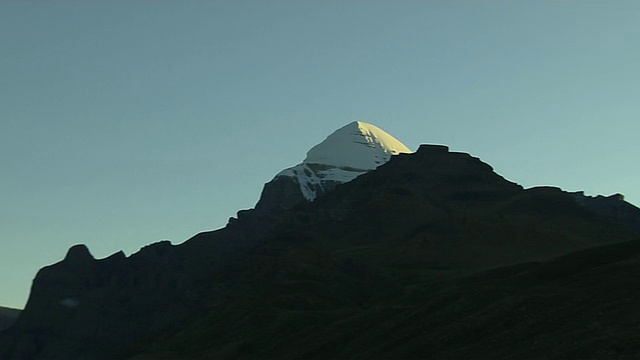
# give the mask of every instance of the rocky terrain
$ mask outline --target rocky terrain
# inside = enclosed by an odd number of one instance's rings
[[[64,260],[38,272],[26,308],[15,325],[0,334],[1,358],[134,358],[138,359],[177,358],[390,358],[581,359],[585,358],[630,359],[640,357],[638,337],[640,272],[640,235],[634,222],[640,210],[618,198],[626,212],[623,218],[552,186],[526,189],[497,175],[489,165],[466,153],[450,152],[446,146],[423,145],[414,153],[402,153],[350,181],[341,183],[314,199],[284,206],[277,214],[255,210],[241,211],[224,229],[202,233],[177,246],[164,242],[153,244],[126,258],[121,252],[97,261],[82,244],[71,248]]]

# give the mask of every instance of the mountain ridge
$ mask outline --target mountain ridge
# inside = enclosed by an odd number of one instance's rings
[[[71,248],[63,261],[38,271],[27,306],[15,325],[0,334],[0,358],[115,358],[201,357],[232,358],[261,357],[353,357],[380,354],[426,356],[411,339],[420,339],[418,325],[401,326],[411,312],[428,313],[452,320],[448,341],[459,340],[465,319],[456,317],[446,299],[462,300],[459,310],[483,309],[484,304],[467,301],[475,295],[457,285],[475,277],[491,278],[490,287],[508,289],[512,287],[495,274],[530,272],[536,280],[545,264],[561,258],[559,268],[575,260],[570,254],[590,248],[617,249],[613,244],[634,241],[639,233],[580,203],[571,194],[554,187],[525,188],[498,175],[491,166],[466,153],[451,152],[443,145],[421,145],[415,153],[403,153],[350,181],[339,184],[311,201],[288,204],[275,213],[260,207],[243,211],[223,229],[200,233],[179,245],[158,241],[127,257],[121,252],[97,261],[82,244]],[[401,330],[387,342],[368,334],[342,350],[338,343],[348,344],[346,329],[354,330],[365,323],[370,333],[388,333],[389,327]],[[448,356],[457,352],[438,344],[436,333],[423,341],[440,350],[433,353]],[[518,278],[518,285],[528,294],[536,288],[529,275]],[[491,302],[517,301],[492,290],[486,299]],[[419,317],[438,328],[444,323]],[[617,257],[610,262],[622,266],[626,261]],[[384,313],[398,315],[399,323]],[[475,328],[491,325],[483,320]],[[284,346],[290,341],[297,344],[289,349]],[[428,309],[417,305],[423,299]],[[465,343],[464,350],[477,345]]]

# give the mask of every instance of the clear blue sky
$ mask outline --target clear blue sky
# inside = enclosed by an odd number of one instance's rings
[[[253,207],[264,184],[283,168],[300,163],[307,150],[334,130],[356,119],[376,124],[415,150],[420,143],[448,144],[453,150],[469,152],[491,164],[502,175],[525,186],[549,185],[596,194],[624,193],[632,203],[640,204],[638,155],[640,151],[640,1],[249,1],[1,1],[0,10],[0,305],[22,307],[37,269],[61,260],[71,245],[85,242],[96,257],[104,257],[123,248],[128,255],[146,244],[167,238],[178,244],[199,231],[221,228],[238,209]]]

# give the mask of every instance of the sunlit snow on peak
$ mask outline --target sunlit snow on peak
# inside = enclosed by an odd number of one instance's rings
[[[289,176],[298,182],[302,193],[306,199],[311,201],[318,196],[317,190],[326,191],[338,184],[347,182],[362,174],[374,169],[388,161],[392,155],[413,152],[401,142],[389,134],[374,125],[358,121],[354,121],[331,134],[322,142],[309,150],[305,159],[302,163],[281,172],[277,176]]]
[[[321,164],[363,170],[371,170],[388,161],[391,155],[412,152],[404,144],[376,126],[359,121],[355,121],[335,131],[325,140],[308,151],[305,163]]]

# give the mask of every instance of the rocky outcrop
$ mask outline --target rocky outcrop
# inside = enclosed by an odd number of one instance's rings
[[[340,182],[332,180],[322,180],[312,183],[308,182],[301,185],[297,177],[282,176],[278,176],[264,186],[260,198],[255,207],[256,211],[267,216],[278,216],[284,211],[304,201],[308,201],[304,196],[300,188],[304,186],[317,197],[319,197],[333,190]]]
[[[300,185],[295,178],[283,176],[275,178],[271,181],[265,184],[261,194],[260,198],[255,207],[256,211],[266,214],[277,214],[305,200],[304,196],[300,190]],[[322,189],[318,187],[317,191],[322,191]]]

